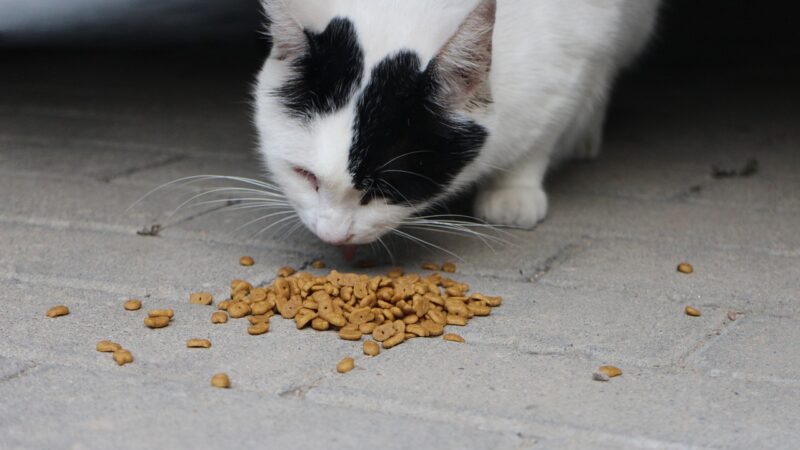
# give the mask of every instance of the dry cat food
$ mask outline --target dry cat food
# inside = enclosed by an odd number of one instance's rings
[[[218,373],[213,376],[211,380],[211,386],[218,388],[230,388],[230,380],[227,374],[223,373]]]
[[[121,366],[133,362],[133,357],[130,351],[123,349],[121,349],[113,352],[113,358],[116,363]]]
[[[603,365],[598,368],[598,373],[599,373],[609,378],[613,378],[622,375],[621,369],[611,365]]]
[[[701,315],[701,311],[691,306],[686,306],[685,309],[685,314],[689,316],[696,317],[700,317]]]
[[[448,273],[455,273],[457,269],[455,264],[451,262],[447,262],[442,265],[442,266],[441,270]]]
[[[249,256],[242,256],[239,261],[240,265],[245,266],[247,267],[252,266],[256,263],[255,262],[253,258]]]
[[[96,345],[96,351],[101,352],[112,353],[122,349],[121,345],[117,343],[108,340],[99,341]]]
[[[187,348],[206,348],[206,349],[211,347],[211,341],[207,339],[191,339],[187,341]]]
[[[407,274],[400,268],[392,268],[384,275],[372,276],[361,274],[332,271],[322,277],[305,272],[296,273],[291,267],[284,267],[278,273],[279,277],[269,286],[256,287],[243,280],[232,280],[229,297],[217,306],[227,311],[214,313],[219,323],[230,317],[236,319],[247,317],[250,325],[247,330],[250,335],[260,335],[268,332],[270,318],[275,314],[294,321],[297,329],[309,327],[317,331],[335,330],[343,340],[360,341],[366,336],[373,340],[364,344],[364,353],[370,355],[380,353],[379,344],[386,350],[414,338],[443,336],[446,326],[466,326],[471,318],[490,315],[493,308],[502,305],[502,298],[469,292],[470,286],[435,273],[424,276],[417,274]],[[456,342],[464,342],[463,337],[449,333],[443,339]],[[447,263],[441,267],[455,271],[455,264]]]
[[[678,272],[685,274],[689,274],[693,273],[693,267],[691,264],[687,263],[683,262],[685,263],[680,263],[677,267]]]
[[[354,359],[351,357],[346,357],[339,362],[336,367],[337,372],[342,373],[346,373],[350,371],[354,368]]]
[[[142,306],[142,302],[139,300],[133,299],[131,299],[126,301],[123,305],[124,309],[128,311],[135,311],[139,310]]]
[[[222,311],[218,311],[213,313],[212,312],[211,319],[212,324],[222,324],[227,323],[228,319],[228,315],[224,312]]]
[[[67,306],[63,305],[59,305],[51,308],[46,313],[47,317],[52,318],[68,315],[70,311]]]
[[[193,304],[203,305],[207,306],[212,304],[213,298],[211,294],[207,292],[199,292],[190,294],[190,303]]]
[[[145,318],[144,321],[145,326],[152,329],[157,329],[167,327],[170,323],[172,314],[167,315],[164,311],[158,310],[150,311],[148,317]]]
[[[311,263],[311,267],[315,269],[325,269],[327,266],[325,262],[321,260],[316,260]]]

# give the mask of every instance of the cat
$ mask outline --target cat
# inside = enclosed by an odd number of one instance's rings
[[[656,25],[660,0],[262,0],[270,23],[271,51],[258,77],[254,94],[255,121],[263,163],[305,225],[323,241],[336,245],[370,244],[433,206],[477,184],[474,214],[489,223],[530,229],[546,217],[549,202],[542,183],[549,167],[563,159],[595,157],[600,150],[607,104],[615,78],[644,49]]]

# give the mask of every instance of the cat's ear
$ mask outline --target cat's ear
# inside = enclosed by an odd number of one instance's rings
[[[269,22],[269,30],[268,34],[272,42],[272,48],[271,57],[280,60],[292,59],[301,56],[307,51],[308,41],[302,26],[293,16],[290,11],[286,0],[262,0],[263,8]]]
[[[488,76],[491,68],[493,34],[495,29],[497,0],[481,0],[478,5],[469,15],[432,61],[428,69],[437,84],[437,98],[449,106],[458,108],[476,102],[489,102]]]

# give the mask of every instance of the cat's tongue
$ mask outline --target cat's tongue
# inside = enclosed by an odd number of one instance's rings
[[[357,250],[357,246],[353,245],[347,245],[341,247],[343,257],[347,263],[352,262],[355,258]]]

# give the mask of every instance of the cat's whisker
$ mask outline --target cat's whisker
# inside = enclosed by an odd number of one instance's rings
[[[433,153],[433,151],[427,150],[416,150],[418,151],[414,151],[403,154],[392,159],[387,162],[376,169],[376,171],[380,171],[391,164],[403,158],[417,154],[426,153]]]
[[[456,258],[460,261],[464,260],[458,255],[449,250],[437,245],[424,240],[418,237],[402,231],[398,229],[392,230],[392,234],[393,233],[417,243],[443,252],[448,254]]]
[[[279,224],[284,223],[289,220],[301,220],[295,214],[285,218],[278,220],[267,226],[263,228],[259,231],[251,236],[250,235],[250,239],[254,238],[263,234],[275,226]]]
[[[239,231],[251,225],[260,221],[268,219],[272,217],[285,215],[289,214],[293,214],[295,212],[292,210],[283,210],[285,211],[280,211],[261,216],[246,223],[238,227],[237,227],[235,231]]]
[[[410,175],[418,177],[430,182],[434,185],[438,185],[439,183],[429,177],[426,176],[421,174],[409,171],[401,170],[391,169],[389,170],[383,170],[379,173],[401,173]]]
[[[394,255],[386,244],[381,237],[377,237],[377,241],[386,251],[389,257],[392,264],[395,264],[395,259]]]
[[[489,248],[493,250],[495,249],[489,242],[506,246],[511,246],[510,242],[501,239],[487,234],[477,232],[473,230],[465,229],[456,227],[436,225],[425,225],[405,224],[404,228],[418,229],[452,235],[477,238]]]
[[[426,226],[459,230],[471,234],[484,237],[506,245],[512,245],[512,242],[490,234],[477,232],[474,228],[480,229],[485,228],[490,230],[493,232],[499,232],[495,228],[479,224],[462,223],[443,221],[419,220],[401,222],[405,225]]]
[[[245,197],[243,198],[229,198],[212,200],[193,203],[184,207],[190,208],[194,208],[221,203],[229,203],[233,206],[243,204],[250,205],[254,204],[263,205],[291,206],[288,201],[270,200],[262,198],[249,198]]]

